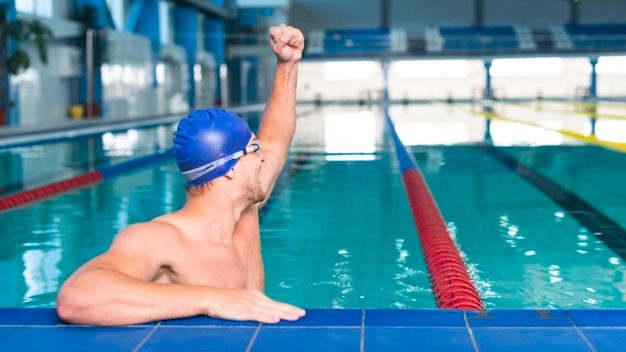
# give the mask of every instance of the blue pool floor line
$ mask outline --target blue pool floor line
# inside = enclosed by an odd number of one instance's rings
[[[626,261],[626,230],[620,224],[586,201],[574,193],[570,191],[528,166],[508,155],[492,145],[486,144],[479,144],[478,147],[483,150],[486,154],[498,161],[510,170],[516,173],[534,187],[544,194],[564,210],[591,234],[598,240],[602,242],[624,261]]]

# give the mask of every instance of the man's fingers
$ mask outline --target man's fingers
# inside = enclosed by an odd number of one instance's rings
[[[281,302],[271,301],[271,303],[264,302],[260,304],[264,306],[264,307],[276,312],[276,314],[280,315],[282,319],[287,318],[296,319],[301,317],[305,315],[305,311],[303,309]]]
[[[294,46],[299,48],[300,46],[301,48],[304,43],[304,37],[302,36],[298,36],[296,42],[296,44]]]
[[[256,306],[254,310],[255,318],[253,319],[266,323],[277,323],[281,320],[295,321],[304,316],[304,311],[301,313],[297,311],[278,309],[276,307],[266,306]]]
[[[293,35],[289,38],[289,40],[288,44],[293,47],[295,47],[298,41],[298,37]]]
[[[285,38],[289,38],[292,36],[290,28],[283,24],[279,25],[281,26],[274,27],[270,27],[269,32],[270,37],[272,40],[272,42],[276,43],[280,41],[285,42]]]
[[[256,303],[261,310],[266,314],[270,314],[281,319],[288,320],[296,320],[304,316],[307,313],[302,309],[286,303],[275,301],[266,296],[260,292],[256,291],[254,296],[259,299]]]
[[[301,42],[303,38],[300,31],[297,29],[293,27],[289,26],[284,29],[284,34],[288,39],[287,45],[288,44],[293,47],[297,47]]]
[[[275,301],[271,299],[259,291],[235,290],[225,290],[224,301],[220,304],[216,305],[209,315],[217,318],[239,320],[252,320],[264,323],[277,323],[281,320],[287,320],[292,321],[297,320],[307,314],[304,310],[286,303]]]
[[[292,311],[304,313],[302,309],[294,306],[287,303],[277,301],[270,298],[261,292],[259,291],[253,291],[255,297],[259,299],[258,304],[267,307],[288,311]]]
[[[270,27],[269,31],[269,35],[272,42],[273,43],[277,43],[279,40],[282,34],[282,30],[278,27]]]
[[[292,32],[288,30],[283,30],[280,38],[280,42],[285,45],[290,45],[292,40],[294,40],[295,39]]]

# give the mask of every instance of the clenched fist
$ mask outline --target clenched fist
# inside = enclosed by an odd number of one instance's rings
[[[302,58],[302,54],[304,47],[304,37],[302,33],[299,29],[282,24],[276,27],[270,27],[269,34],[270,43],[279,63],[296,63]]]

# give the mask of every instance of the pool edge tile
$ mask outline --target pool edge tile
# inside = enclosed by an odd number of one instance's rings
[[[534,310],[512,309],[503,309],[501,310],[480,310],[482,311],[470,310],[466,311],[467,320],[469,327],[473,328],[496,327],[519,328],[542,328],[546,327],[571,328],[573,326],[565,310],[546,310],[540,309]]]
[[[365,314],[365,327],[392,327],[396,326],[413,327],[457,327],[466,328],[464,314],[463,310],[422,309],[418,310],[386,309],[367,309]]]
[[[618,328],[626,327],[626,309],[609,309],[595,310],[575,309],[571,309],[567,311],[568,316],[574,325],[578,327],[620,327]]]

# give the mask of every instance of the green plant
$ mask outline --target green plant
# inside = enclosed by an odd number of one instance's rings
[[[40,21],[36,19],[20,19],[9,21],[7,17],[7,12],[5,7],[0,7],[0,34],[1,46],[7,46],[9,38],[15,40],[18,44],[16,49],[8,53],[6,60],[6,66],[8,74],[18,75],[30,67],[31,61],[27,52],[20,48],[20,44],[30,40],[34,41],[40,60],[47,65],[47,42],[52,36],[52,31]]]

